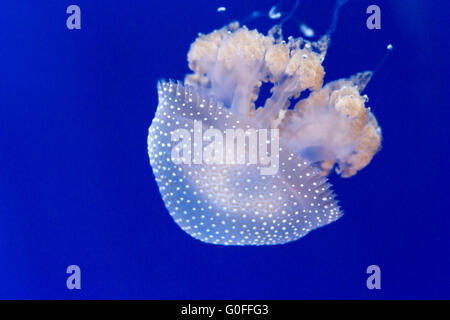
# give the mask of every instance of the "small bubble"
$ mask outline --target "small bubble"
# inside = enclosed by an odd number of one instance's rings
[[[223,7],[218,7],[217,10],[217,12],[225,12],[226,11],[226,7],[225,7],[221,6]]]
[[[392,51],[393,49],[393,45],[392,44],[388,44],[387,46],[387,50]]]
[[[253,18],[259,17],[260,15],[261,14],[257,11],[253,11],[251,15]]]
[[[305,35],[303,36],[309,37],[313,37],[314,35],[315,34],[313,29],[306,25],[307,24],[302,23],[300,26],[300,31]]]

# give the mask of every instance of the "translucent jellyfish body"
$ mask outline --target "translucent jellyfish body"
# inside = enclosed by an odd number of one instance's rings
[[[342,215],[326,178],[332,168],[345,177],[351,176],[368,164],[380,147],[381,132],[374,116],[365,106],[366,98],[361,93],[371,76],[370,71],[323,85],[324,70],[322,65],[329,41],[327,34],[316,42],[291,37],[285,42],[278,26],[265,35],[234,23],[208,34],[199,36],[191,46],[188,56],[189,66],[193,73],[187,76],[184,83],[162,82],[158,83],[159,105],[149,130],[148,149],[151,165],[165,205],[176,223],[192,237],[208,243],[227,245],[266,245],[281,244],[296,240],[312,230],[335,221]],[[276,154],[276,160],[271,162],[224,161],[229,151],[228,143],[238,137],[227,138],[230,130],[245,132],[244,145],[248,148],[252,143],[247,134],[255,131],[277,133],[276,149],[266,148],[267,153]],[[271,95],[262,106],[254,106],[263,82],[272,83]],[[256,153],[261,156],[261,148],[253,150],[247,148],[240,153],[236,148],[236,156],[248,161]],[[311,90],[310,95],[290,108],[290,99],[298,97],[305,90]],[[266,136],[259,136],[258,147],[264,141]],[[204,153],[212,154],[213,162]],[[178,160],[174,158],[174,152],[179,155]]]

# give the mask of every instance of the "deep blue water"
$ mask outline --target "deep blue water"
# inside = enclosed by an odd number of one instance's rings
[[[78,0],[10,1],[0,3],[0,298],[139,298],[330,299],[450,298],[449,186],[449,57],[450,3],[446,1],[351,1],[342,8],[339,22],[324,64],[329,81],[375,67],[384,56],[386,45],[391,42],[395,49],[368,86],[369,102],[383,130],[383,147],[369,166],[353,178],[342,179],[334,175],[330,178],[345,214],[343,218],[290,244],[270,247],[227,247],[204,244],[188,236],[172,221],[159,194],[147,155],[147,131],[157,106],[156,81],[162,78],[183,79],[187,71],[186,53],[198,32],[206,33],[232,20],[242,20],[254,10],[268,11],[275,1],[174,1],[106,1]],[[294,15],[322,34],[330,24],[334,1],[303,0]],[[73,264],[80,265],[82,272],[82,290],[66,289],[66,267]],[[367,30],[365,9],[372,3],[381,7],[382,30]],[[66,9],[69,4],[79,4],[82,14],[82,30],[67,30]],[[381,290],[368,290],[366,286],[366,267],[373,264],[381,267]],[[253,21],[248,25],[266,31],[273,21],[263,19]],[[300,35],[294,23],[287,22],[284,34]],[[286,0],[278,4],[285,10],[291,8],[294,1]],[[227,6],[225,14],[215,12],[218,6]]]

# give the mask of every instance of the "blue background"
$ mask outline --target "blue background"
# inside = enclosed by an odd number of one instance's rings
[[[7,0],[0,3],[0,298],[78,299],[105,298],[164,298],[345,299],[450,298],[449,184],[449,53],[450,1],[351,1],[342,8],[338,25],[325,61],[326,82],[375,67],[385,54],[386,44],[392,43],[395,49],[366,89],[372,107],[383,129],[383,147],[369,166],[352,179],[330,176],[346,215],[337,222],[313,232],[298,241],[281,246],[265,247],[224,247],[205,244],[188,236],[172,221],[161,199],[149,164],[146,142],[148,129],[157,105],[156,82],[162,78],[183,79],[187,72],[186,53],[198,32],[206,33],[232,20],[242,20],[254,10],[268,11],[276,1],[174,1],[95,1],[89,0],[17,1]],[[317,35],[323,34],[330,24],[334,0],[303,0],[295,15],[314,29]],[[66,29],[66,7],[71,4],[79,4],[82,14],[82,29],[73,31]],[[366,29],[366,7],[371,4],[380,5],[382,13],[382,30]],[[82,272],[82,290],[66,289],[66,267],[72,264],[80,265]],[[381,290],[366,289],[366,267],[372,264],[381,266]],[[274,21],[259,19],[248,24],[265,32]],[[294,23],[287,22],[284,34],[300,35]],[[290,10],[294,0],[278,3],[284,11]],[[226,13],[216,13],[216,7],[227,6]]]

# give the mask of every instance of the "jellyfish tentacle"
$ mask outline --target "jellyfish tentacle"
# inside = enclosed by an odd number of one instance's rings
[[[339,17],[339,14],[340,8],[348,2],[348,0],[336,0],[335,5],[335,7],[333,13],[332,21],[328,30],[326,33],[327,35],[331,35],[336,29]]]

